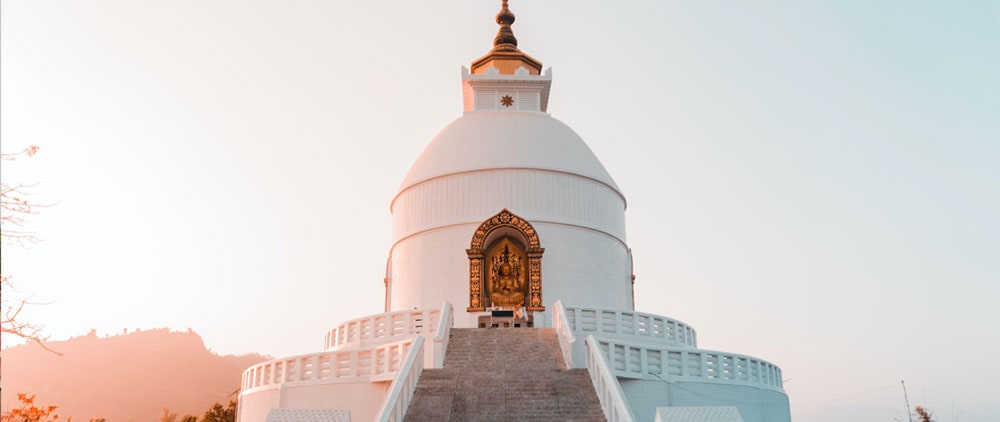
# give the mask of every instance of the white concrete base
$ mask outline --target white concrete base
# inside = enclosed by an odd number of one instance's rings
[[[737,407],[662,407],[657,409],[655,422],[744,422]]]
[[[265,422],[351,422],[350,411],[345,409],[273,409],[268,412]]]

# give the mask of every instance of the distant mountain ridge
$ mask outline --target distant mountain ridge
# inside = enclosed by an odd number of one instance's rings
[[[178,332],[163,328],[99,338],[94,331],[87,335],[48,343],[49,347],[63,354],[59,356],[33,344],[20,345],[0,351],[0,379],[3,391],[0,410],[7,412],[14,406],[17,392],[37,395],[36,403],[56,406],[61,421],[71,417],[78,421],[86,421],[93,417],[104,418],[109,422],[135,422],[158,421],[165,406],[171,413],[201,415],[216,402],[225,403],[236,398],[243,369],[271,357],[255,354],[220,356],[209,351],[199,335],[192,331]]]

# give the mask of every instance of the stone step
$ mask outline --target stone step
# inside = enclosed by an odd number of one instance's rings
[[[532,328],[508,329],[452,329],[443,369],[424,369],[406,416],[406,421],[605,421],[604,417],[586,369],[565,369],[554,329]]]

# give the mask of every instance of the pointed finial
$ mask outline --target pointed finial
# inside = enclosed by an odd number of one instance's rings
[[[502,0],[502,6],[500,11],[496,16],[496,21],[499,25],[499,30],[494,40],[494,46],[487,54],[472,62],[470,67],[472,74],[483,75],[489,74],[496,75],[532,75],[537,76],[541,74],[542,66],[540,62],[519,50],[517,41],[510,27],[515,20],[515,15],[508,9],[508,0]]]
[[[508,0],[502,0],[502,7],[500,11],[496,16],[496,21],[500,27],[497,35],[494,40],[494,51],[518,51],[517,46],[517,40],[512,32],[511,25],[515,20],[515,15],[508,9]]]

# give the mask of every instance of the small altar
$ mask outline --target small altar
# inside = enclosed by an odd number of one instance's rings
[[[533,327],[533,317],[522,309],[517,311],[511,310],[492,310],[487,314],[478,316],[478,328],[526,328]]]

